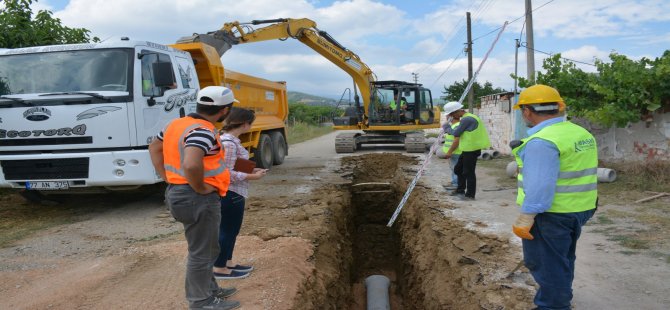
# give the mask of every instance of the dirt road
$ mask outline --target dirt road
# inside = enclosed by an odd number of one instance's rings
[[[385,148],[382,153],[366,150],[351,157],[334,154],[333,147],[334,134],[292,146],[284,164],[271,170],[266,178],[253,184],[235,256],[240,262],[254,264],[255,270],[248,279],[219,283],[236,286],[240,292],[232,298],[242,302],[244,309],[365,309],[364,278],[372,274],[383,274],[391,279],[391,305],[396,309],[530,309],[533,289],[532,279],[522,269],[510,278],[506,277],[521,257],[519,242],[507,232],[516,214],[512,190],[499,190],[494,177],[486,176],[486,169],[480,169],[480,192],[474,205],[451,201],[441,186],[447,172],[446,163],[434,160],[394,226],[389,230],[385,225],[417,168],[422,156],[404,156],[399,148]],[[67,206],[77,205],[88,212],[72,216],[71,222],[40,231],[0,249],[0,309],[184,309],[183,280],[186,248],[181,229],[165,209],[160,192],[130,202],[120,198],[120,194],[71,199]],[[667,263],[649,256],[621,254],[618,245],[591,231],[596,226],[588,226],[578,249],[577,273],[575,283],[575,309],[666,309],[670,301],[669,267]],[[381,188],[355,189],[351,185],[367,182],[388,182]],[[38,216],[41,206],[25,205]],[[8,199],[2,203],[20,203],[18,199]]]

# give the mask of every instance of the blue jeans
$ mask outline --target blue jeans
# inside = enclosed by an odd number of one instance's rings
[[[220,206],[221,210],[221,218],[219,230],[219,238],[220,252],[217,259],[214,263],[214,266],[221,268],[226,267],[226,262],[232,258],[237,236],[238,236],[243,220],[245,201],[245,197],[231,191],[228,191],[225,197],[221,198]]]
[[[537,291],[534,301],[539,309],[554,310],[569,310],[572,297],[572,283],[574,278],[576,242],[580,236],[582,227],[594,214],[594,210],[572,213],[540,213],[535,218],[535,222],[530,231],[534,238],[533,240],[522,240],[525,265],[529,270],[533,277],[540,287]]]
[[[450,159],[451,181],[451,183],[453,186],[457,186],[458,184],[458,177],[456,173],[454,172],[454,168],[455,168],[459,158],[460,154],[452,154],[451,158]]]

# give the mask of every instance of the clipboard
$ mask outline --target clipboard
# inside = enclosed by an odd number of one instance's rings
[[[255,161],[245,159],[241,158],[237,158],[234,166],[234,170],[237,171],[246,173],[251,174],[256,166],[256,165]]]

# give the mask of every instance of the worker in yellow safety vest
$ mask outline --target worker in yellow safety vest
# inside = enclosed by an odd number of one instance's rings
[[[460,123],[460,118],[454,117],[446,116],[446,122],[443,126],[444,136],[444,142],[442,150],[445,155],[452,145],[455,138],[453,135],[454,130],[457,128]],[[451,184],[443,186],[448,190],[456,190],[458,185],[458,177],[454,171],[454,169],[457,163],[461,153],[460,149],[456,149],[456,150],[452,152],[452,156],[450,158]]]
[[[453,130],[454,141],[446,154],[446,158],[450,159],[453,155],[455,151],[460,150],[461,152],[454,170],[458,177],[458,188],[451,193],[452,196],[456,196],[462,200],[470,201],[475,199],[476,187],[476,176],[475,171],[477,159],[481,154],[481,150],[490,147],[490,142],[488,134],[484,124],[478,116],[464,111],[461,103],[457,102],[450,102],[444,105],[443,110],[448,116],[460,119],[459,125]]]
[[[586,129],[563,119],[565,104],[557,89],[544,85],[534,85],[522,91],[514,108],[522,110],[522,117],[529,128],[528,137],[515,144],[512,151],[519,167],[517,203],[521,206],[521,212],[513,226],[513,232],[522,239],[525,264],[539,286],[534,301],[538,309],[571,309],[572,283],[574,277],[575,255],[576,244],[581,232],[582,227],[594,214],[597,202],[597,170],[598,160],[596,140]]]
[[[186,296],[190,309],[233,309],[240,306],[239,302],[225,299],[236,292],[236,288],[220,288],[213,275],[212,266],[219,254],[219,227],[221,220],[220,198],[226,195],[230,180],[230,174],[224,163],[224,155],[218,132],[213,124],[223,121],[228,114],[234,102],[238,102],[229,88],[218,86],[211,86],[203,89],[198,93],[197,99],[196,112],[185,117],[173,120],[150,144],[149,149],[153,165],[158,174],[168,183],[165,200],[172,216],[184,226],[185,238],[188,245],[188,256],[185,280]]]

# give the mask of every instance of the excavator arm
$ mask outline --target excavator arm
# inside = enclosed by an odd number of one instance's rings
[[[297,39],[330,61],[351,76],[363,100],[363,107],[358,109],[360,122],[368,117],[361,114],[368,110],[372,89],[372,84],[377,79],[369,67],[361,61],[360,57],[340,44],[326,32],[318,29],[315,22],[309,19],[287,19],[255,20],[249,23],[231,22],[226,24],[219,30],[205,34],[198,34],[180,39],[177,43],[202,42],[213,46],[221,56],[234,45],[279,39],[284,40],[291,38]],[[355,97],[356,105],[360,108],[360,101],[356,90]],[[270,24],[255,30],[252,25]]]

